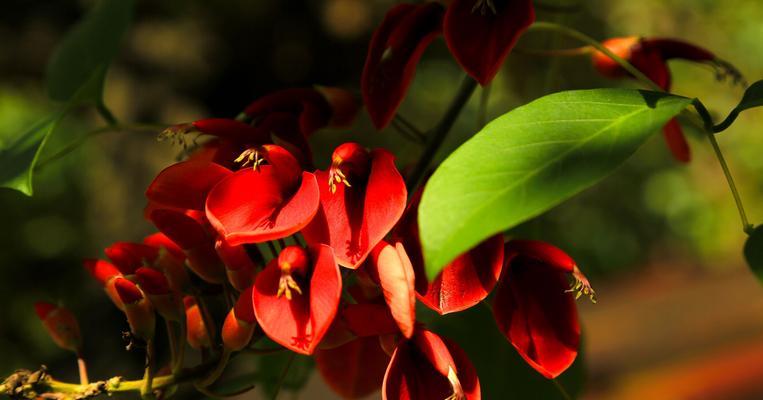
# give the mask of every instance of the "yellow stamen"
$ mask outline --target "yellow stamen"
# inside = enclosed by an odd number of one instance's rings
[[[246,166],[251,163],[254,170],[257,171],[259,167],[264,161],[257,149],[251,148],[243,151],[234,161],[236,163],[240,163],[242,168]]]
[[[444,400],[467,400],[465,395],[461,384],[454,369],[450,366],[448,370],[448,375],[447,377],[451,385],[453,392],[453,394]]]
[[[292,289],[300,295],[302,295],[301,289],[297,283],[291,275],[291,267],[288,263],[284,263],[284,264],[280,266],[281,270],[281,275],[279,281],[279,285],[277,293],[277,297],[280,298],[283,294],[288,300],[292,300]]]
[[[589,297],[590,301],[595,304],[597,301],[595,292],[591,286],[588,280],[585,276],[580,270],[577,266],[575,266],[572,273],[574,281],[571,285],[569,289],[565,290],[565,293],[575,293],[576,300],[580,298],[583,294]]]
[[[336,184],[343,184],[348,187],[352,187],[351,186],[345,175],[339,167],[338,162],[334,167],[333,164],[329,174],[329,186],[331,193],[335,193],[337,188]]]

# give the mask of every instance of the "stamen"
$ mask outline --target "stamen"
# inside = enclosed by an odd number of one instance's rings
[[[329,187],[332,194],[336,192],[337,184],[343,184],[350,188],[351,186],[345,175],[341,170],[339,164],[340,166],[341,161],[335,161],[332,165],[329,174]]]
[[[444,400],[467,400],[465,395],[461,384],[454,369],[449,366],[448,373],[447,377],[451,385],[453,392],[453,394]]]
[[[258,171],[259,167],[264,161],[259,152],[257,148],[250,148],[243,151],[234,161],[236,163],[240,163],[241,169],[249,164],[252,164],[253,170]]]
[[[302,291],[296,282],[290,274],[282,274],[279,281],[279,286],[277,294],[279,298],[284,295],[288,301],[292,299],[292,295],[291,291],[293,290],[302,296]]]
[[[187,150],[190,146],[188,137],[187,133],[193,130],[194,128],[192,124],[180,124],[171,126],[159,133],[157,140],[161,142],[165,141],[169,141],[173,145],[177,145],[182,146],[183,150]],[[195,142],[195,139],[192,141]]]
[[[494,15],[498,13],[496,8],[494,4],[494,0],[477,0],[471,11],[474,14],[478,10],[482,16],[487,15],[489,9]]]
[[[565,293],[575,293],[576,300],[580,298],[582,295],[586,295],[593,304],[597,303],[596,295],[590,284],[588,280],[585,276],[580,270],[577,266],[575,266],[572,274],[574,281],[571,285],[569,289],[565,290]]]

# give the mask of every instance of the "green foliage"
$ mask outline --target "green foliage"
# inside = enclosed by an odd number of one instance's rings
[[[499,117],[459,148],[441,164],[426,186],[419,211],[419,219],[422,244],[428,275],[432,278],[450,261],[495,233],[501,232],[542,213],[607,176],[633,153],[654,133],[691,103],[691,99],[662,93],[624,89],[599,89],[562,92],[546,96]]]
[[[758,225],[752,232],[746,241],[744,248],[744,255],[749,267],[752,271],[757,276],[761,283],[763,283],[763,225]]]
[[[133,0],[101,0],[65,37],[50,60],[47,69],[47,87],[50,98],[57,101],[82,103],[89,102],[98,104],[102,101],[103,83],[109,63],[118,51],[120,43],[131,21],[133,8]]]
[[[38,160],[43,147],[61,118],[61,114],[57,114],[48,117],[38,122],[30,128],[19,135],[0,141],[0,187],[4,187],[17,190],[29,196],[33,194],[32,182],[34,166]]]
[[[306,384],[313,369],[314,363],[312,358],[287,351],[276,354],[258,356],[258,371],[257,377],[258,385],[267,398],[274,399],[279,390],[278,385],[283,381],[280,388],[280,392],[289,391],[297,391],[302,388]],[[284,372],[288,368],[287,375],[282,376]]]
[[[434,331],[457,342],[465,351],[476,368],[479,377],[482,394],[484,399],[564,399],[551,381],[545,378],[527,364],[497,328],[490,311],[485,307],[478,305],[468,310],[435,319],[431,324]],[[559,382],[574,399],[582,391],[585,379],[584,350],[581,345],[580,353],[571,367],[558,378]]]

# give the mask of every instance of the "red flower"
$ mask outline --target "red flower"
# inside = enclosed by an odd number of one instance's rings
[[[412,264],[415,275],[415,288],[418,300],[441,315],[468,309],[486,298],[498,281],[503,263],[503,239],[501,234],[493,236],[445,266],[435,279],[430,282],[426,275],[419,236],[418,221],[418,208],[421,196],[421,190],[412,199],[405,213],[391,234],[393,240],[401,242],[405,248]]]
[[[411,82],[418,62],[426,48],[441,31],[444,10],[440,4],[433,2],[427,2],[420,5],[399,4],[389,10],[380,26],[375,30],[370,43],[361,80],[363,99],[372,120],[377,129],[382,129],[388,125],[402,101]]]
[[[381,348],[378,337],[367,337],[356,339],[333,349],[315,351],[315,359],[317,368],[326,383],[338,394],[346,399],[356,399],[363,398],[379,390],[382,384],[386,368],[389,362],[389,357]]]
[[[320,245],[312,247],[307,251],[301,247],[293,246],[286,247],[256,278],[252,299],[257,320],[265,333],[274,341],[293,351],[304,354],[312,354],[329,328],[336,314],[342,289],[341,276],[332,251],[328,246]]]
[[[415,326],[415,306],[416,296],[414,286],[414,275],[413,268],[402,244],[398,243],[394,246],[382,241],[374,248],[366,268],[372,278],[381,286],[384,298],[394,319],[405,337],[410,338],[413,334]]]
[[[228,351],[237,351],[242,349],[247,346],[254,332],[256,325],[256,318],[254,312],[252,298],[253,287],[249,287],[241,293],[234,306],[228,314],[224,322],[221,335],[224,347]]]
[[[122,276],[121,272],[112,264],[103,260],[91,259],[86,259],[82,261],[85,268],[102,286],[107,295],[120,310],[124,310],[124,305],[116,291],[114,284],[115,278]]]
[[[149,186],[146,192],[146,196],[150,202],[154,204],[156,208],[166,208],[203,211],[208,194],[217,183],[232,174],[230,170],[214,162],[202,161],[185,161],[171,165],[159,173]]]
[[[422,329],[418,329],[410,340],[404,340],[399,343],[393,354],[385,375],[382,391],[382,399],[387,400],[439,400],[444,399],[479,400],[481,396],[479,381],[476,371],[466,355],[454,342],[440,337],[429,331]]]
[[[68,350],[80,355],[82,348],[82,340],[79,325],[73,313],[66,308],[57,306],[53,304],[45,302],[36,302],[34,305],[35,311],[49,335],[60,348]]]
[[[182,307],[177,293],[172,291],[168,280],[162,272],[152,268],[142,267],[137,270],[135,275],[140,287],[161,316],[167,320],[176,321],[180,321],[182,314]]]
[[[132,275],[139,267],[152,264],[158,256],[158,250],[154,247],[139,243],[123,242],[116,242],[105,249],[105,254],[123,275]]]
[[[482,85],[488,84],[494,77],[521,34],[536,20],[532,0],[453,0],[448,7],[444,18],[443,31],[448,48],[465,71]]]
[[[278,146],[266,145],[259,149],[251,151],[251,159],[256,168],[245,168],[222,180],[209,193],[206,204],[206,214],[211,224],[230,245],[238,245],[246,243],[256,243],[286,237],[298,231],[308,224],[318,210],[320,194],[315,176],[311,173],[302,171],[296,159],[286,150]],[[270,165],[260,165],[260,155]]]
[[[124,304],[124,311],[127,317],[132,334],[136,337],[145,340],[149,340],[153,338],[155,329],[155,316],[153,308],[148,299],[146,299],[142,291],[132,282],[124,278],[118,277],[115,281],[116,290],[120,298]]]
[[[529,364],[546,378],[553,379],[566,370],[576,358],[579,345],[580,332],[575,301],[576,297],[572,291],[591,296],[593,301],[594,292],[572,259],[558,248],[538,241],[513,240],[505,244],[505,267],[493,304],[493,314],[500,330]],[[568,275],[572,275],[577,281],[571,289],[568,281]]]
[[[187,213],[166,209],[153,210],[150,216],[151,220],[158,229],[184,250],[187,257],[187,266],[200,277],[210,283],[220,284],[225,280],[225,269],[214,247],[214,241],[207,233],[204,225],[203,214],[191,212]]]
[[[190,284],[190,279],[185,266],[186,256],[182,248],[163,233],[159,232],[145,237],[143,243],[156,248],[159,252],[159,256],[153,265],[164,273],[172,290],[177,293],[181,293],[186,292]]]
[[[728,76],[736,83],[743,82],[741,75],[735,68],[728,63],[717,58],[712,52],[689,43],[678,40],[661,38],[641,38],[633,36],[629,37],[612,38],[601,43],[614,53],[630,63],[665,91],[669,91],[671,86],[671,76],[666,61],[673,59],[682,59],[711,65],[716,71],[717,76],[722,79]],[[665,139],[675,159],[682,162],[689,162],[691,158],[689,145],[677,120],[673,119],[664,127]],[[622,78],[630,75],[620,65],[604,54],[598,51],[593,54],[593,66],[604,76],[612,78]]]
[[[356,143],[345,143],[336,148],[332,156],[332,163],[329,171],[316,171],[320,192],[320,209],[310,224],[305,227],[303,234],[310,244],[324,243],[333,248],[339,264],[352,269],[358,268],[376,244],[380,242],[393,227],[404,211],[407,193],[405,184],[394,163],[394,156],[385,150],[377,149],[369,152]]]
[[[225,266],[227,276],[230,283],[236,290],[243,291],[252,285],[256,270],[259,268],[252,260],[248,253],[248,249],[246,249],[244,245],[232,246],[222,239],[218,239],[215,246],[218,255],[223,262]]]

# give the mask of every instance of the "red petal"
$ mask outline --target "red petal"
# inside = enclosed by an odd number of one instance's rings
[[[272,173],[272,167],[265,165],[255,172],[251,167],[238,171],[218,184],[209,194],[206,207],[208,220],[230,245],[238,245],[246,243],[256,243],[286,237],[300,230],[308,224],[317,211],[320,199],[320,194],[315,176],[307,172],[302,173],[301,185],[295,193],[291,194]]]
[[[399,332],[399,328],[395,320],[386,306],[381,304],[366,303],[364,304],[348,304],[342,311],[341,315],[346,324],[347,329],[357,336],[361,337],[385,335],[386,334],[395,334]]]
[[[411,261],[415,275],[416,290],[419,300],[427,306],[441,314],[445,314],[465,310],[484,300],[492,290],[499,278],[503,263],[504,247],[502,235],[497,235],[487,240],[459,257],[443,268],[442,272],[430,283],[425,272],[418,231],[417,215],[421,192],[419,192],[411,200],[407,210],[392,233],[394,240],[402,241]]]
[[[375,30],[370,43],[361,81],[363,99],[372,120],[378,130],[387,126],[404,97],[408,87],[412,81],[416,66],[424,51],[429,44],[441,31],[443,11],[442,6],[434,2],[428,2],[421,5],[400,4],[390,9],[379,27]]]
[[[702,61],[712,61],[717,57],[708,50],[684,41],[666,38],[649,38],[643,40],[642,45],[646,48],[654,49],[659,52],[663,59],[668,60],[675,58],[701,62]]]
[[[674,158],[680,162],[687,163],[691,161],[691,153],[689,145],[686,139],[681,126],[675,118],[673,118],[663,127],[663,131],[666,142]]]
[[[105,285],[114,277],[123,275],[113,264],[103,260],[93,259],[83,259],[83,264],[86,269],[101,285]]]
[[[146,196],[150,201],[166,207],[185,209],[203,210],[208,192],[220,181],[232,173],[229,169],[215,163],[202,161],[186,161],[169,166],[159,173],[149,186],[146,192]]]
[[[124,304],[133,304],[138,302],[144,298],[143,294],[137,286],[132,282],[127,279],[119,277],[115,281],[115,287],[118,294],[120,298]]]
[[[303,286],[301,295],[295,293],[290,301],[285,296],[277,297],[280,276],[281,272],[276,261],[272,261],[256,278],[252,297],[257,321],[267,335],[276,342],[293,351],[307,355],[312,354],[331,324],[336,314],[342,288],[341,275],[334,259],[333,253],[329,247],[321,245],[310,249],[313,265],[308,288]]]
[[[35,312],[40,320],[45,320],[48,315],[59,307],[51,303],[40,301],[34,303]]]
[[[448,7],[444,17],[443,32],[449,49],[463,69],[473,77],[482,85],[488,84],[494,77],[521,34],[535,21],[535,15],[531,0],[492,0],[496,11],[486,8],[484,13],[474,7],[480,1],[472,0],[453,0]],[[482,6],[487,7],[487,3]]]
[[[253,127],[246,123],[237,120],[218,118],[212,118],[192,122],[194,127],[203,133],[239,143],[244,143],[254,146],[271,142],[269,132]]]
[[[346,399],[358,399],[369,395],[380,389],[388,362],[390,358],[382,349],[376,336],[375,337],[360,338],[333,349],[316,351],[315,358],[317,368],[326,383],[338,394]]]
[[[146,264],[153,263],[158,256],[158,250],[150,246],[138,243],[124,242],[116,242],[105,249],[105,253],[122,274],[128,275],[134,273],[136,269]]]
[[[313,220],[303,231],[306,240],[312,244],[321,243],[330,245],[334,249],[339,265],[355,269],[359,267],[376,244],[380,242],[395,225],[405,209],[407,193],[404,181],[394,163],[394,156],[386,150],[377,149],[372,152],[371,170],[365,186],[358,184],[348,188],[343,184],[337,186],[336,193],[331,193],[328,183],[329,172],[317,171],[316,176],[319,182],[321,205],[320,210]]]
[[[500,330],[529,364],[545,377],[551,379],[557,377],[569,367],[577,356],[580,333],[574,295],[565,291],[569,286],[565,273],[552,266],[533,259],[521,258],[511,263],[497,290],[493,306],[493,314]]]
[[[154,295],[162,295],[171,293],[168,281],[163,273],[154,269],[146,267],[141,267],[136,270],[136,277],[141,287],[147,294]]]
[[[181,248],[177,244],[164,234],[160,232],[156,233],[148,236],[143,239],[143,243],[159,250],[163,248],[168,252],[176,259],[181,260],[185,258],[185,255]]]
[[[452,395],[452,390],[447,378],[434,368],[412,342],[403,341],[398,346],[393,354],[385,374],[382,390],[382,400],[442,400]]]
[[[413,335],[415,324],[415,303],[416,299],[414,285],[415,278],[412,265],[402,245],[398,242],[395,247],[383,241],[374,248],[367,264],[369,274],[377,280],[382,288],[384,297],[392,315],[404,336],[409,338]]]
[[[442,339],[450,353],[450,354],[456,365],[457,369],[457,376],[466,396],[467,400],[481,400],[481,390],[478,376],[475,368],[465,352],[453,341],[442,336]]]
[[[158,209],[151,213],[150,218],[156,227],[184,250],[196,248],[208,244],[211,240],[201,224],[195,219],[182,212],[171,210]]]
[[[235,246],[231,246],[223,239],[217,240],[215,248],[219,257],[225,265],[228,279],[232,286],[238,291],[242,291],[252,285],[255,273],[256,266],[248,254],[244,245]]]
[[[550,244],[541,241],[531,240],[511,240],[505,244],[505,264],[509,264],[516,256],[521,256],[539,261],[544,264],[555,269],[560,272],[572,273],[576,264],[574,260],[562,250]]]

